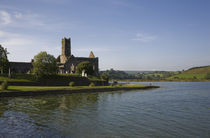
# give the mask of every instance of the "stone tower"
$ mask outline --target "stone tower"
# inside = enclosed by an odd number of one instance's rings
[[[61,63],[65,63],[67,61],[68,57],[72,56],[71,55],[71,40],[69,37],[68,39],[64,37],[62,40],[62,49],[60,59]]]

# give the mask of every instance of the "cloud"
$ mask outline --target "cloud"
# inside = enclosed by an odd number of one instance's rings
[[[7,49],[10,54],[8,56],[10,61],[30,61],[34,56],[35,55],[41,51],[46,51],[51,54],[56,55],[57,51],[58,51],[55,43],[41,38],[27,35],[13,33],[0,30],[0,43],[4,48],[8,48]]]
[[[18,19],[22,18],[23,17],[22,13],[18,12],[14,12],[14,17]]]
[[[0,11],[0,25],[3,24],[1,25],[6,25],[11,23],[11,17],[9,13],[5,11]]]
[[[65,25],[66,24],[61,24],[52,22],[48,23],[48,19],[43,16],[29,11],[19,10],[14,10],[11,9],[7,10],[3,10],[5,11],[0,10],[0,43],[3,47],[7,48],[9,53],[10,53],[8,56],[10,61],[30,61],[31,58],[39,52],[42,51],[46,51],[51,54],[54,55],[58,55],[60,48],[57,47],[58,43],[55,39],[49,39],[49,37],[45,34],[46,32],[51,33],[52,31],[58,33],[58,31],[63,29]],[[39,35],[32,35],[37,33],[44,32]]]
[[[25,13],[21,12],[14,12],[13,15],[14,21],[15,19],[15,24],[13,25],[16,25],[20,27],[22,26],[23,28],[25,25],[32,26],[30,25],[35,26],[44,26],[45,24],[41,18],[41,16],[37,14],[28,12]]]
[[[132,40],[144,42],[150,42],[157,39],[157,36],[140,33],[137,33],[136,36],[137,37],[132,39]]]
[[[43,21],[41,16],[37,14],[28,12],[11,11],[10,12],[1,10],[0,13],[0,26],[1,26],[5,27],[3,26],[19,27],[24,28],[34,26],[46,26],[46,25]]]
[[[33,41],[31,40],[26,39],[22,38],[9,38],[11,39],[7,39],[7,40],[2,42],[2,44],[8,47],[13,47],[22,46],[29,45],[33,44]]]
[[[63,30],[67,31],[66,30],[67,28],[74,29],[76,29],[78,25],[78,24],[66,22],[55,22],[53,18],[47,18],[43,13],[42,15],[28,11],[20,10],[10,10],[6,11],[7,10],[3,11],[4,18],[2,18],[1,14],[0,15],[0,29],[2,29],[7,30],[7,29],[11,30],[11,27],[14,31],[22,29],[29,31],[27,30],[33,30],[34,32],[42,30],[59,33],[57,32]],[[7,21],[6,19],[6,14],[8,17]],[[5,20],[3,21],[2,19],[3,19]]]
[[[12,33],[0,30],[0,40],[4,38],[14,37],[18,37],[20,35],[18,34]]]
[[[0,29],[2,29],[7,30],[7,29],[16,31],[17,30],[24,30],[34,32],[39,31],[43,31],[43,30],[57,33],[62,31],[66,31],[68,29],[74,29],[78,28],[78,22],[76,23],[72,22],[74,21],[69,22],[65,22],[57,20],[55,22],[55,19],[50,17],[43,14],[40,14],[29,11],[26,11],[22,9],[13,9],[12,8],[5,10],[0,10]],[[0,9],[1,9],[1,5],[0,4]]]

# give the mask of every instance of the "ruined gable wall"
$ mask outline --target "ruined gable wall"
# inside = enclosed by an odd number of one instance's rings
[[[92,63],[95,68],[95,72],[98,74],[99,69],[98,68],[98,58],[92,58],[78,57],[70,57],[72,58],[68,58],[70,59],[66,62],[64,67],[67,72],[68,70],[69,74],[71,72],[71,68],[72,64],[75,66],[75,70],[76,70],[76,66],[80,63],[86,61],[90,61],[88,62]]]

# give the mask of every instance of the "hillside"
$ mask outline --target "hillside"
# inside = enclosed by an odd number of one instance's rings
[[[145,73],[145,74],[148,73],[152,73],[156,71],[134,71],[124,70],[124,72],[130,75],[140,74]]]
[[[197,67],[191,68],[187,70],[182,72],[179,74],[172,76],[166,79],[169,80],[205,80],[210,79],[209,75],[210,73],[210,66],[203,66],[201,67]]]
[[[197,67],[191,68],[184,72],[184,73],[191,74],[203,74],[210,73],[210,66],[204,66],[202,67]]]
[[[101,71],[100,73],[101,75],[105,75],[109,77],[110,80],[124,80],[129,81],[127,80],[138,81],[149,81],[153,80],[155,81],[164,80],[169,77],[175,75],[173,74],[177,74],[177,72],[160,71],[122,71],[111,69],[112,70]]]

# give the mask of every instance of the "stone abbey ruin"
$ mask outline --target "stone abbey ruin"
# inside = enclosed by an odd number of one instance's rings
[[[75,73],[78,64],[84,61],[88,61],[91,63],[92,63],[95,74],[98,74],[99,70],[98,57],[95,57],[92,51],[90,53],[89,57],[75,57],[75,56],[71,54],[71,38],[68,38],[68,39],[64,37],[62,40],[62,44],[61,55],[59,55],[57,59],[57,63],[59,68],[59,73]],[[10,67],[11,73],[30,73],[33,68],[32,61],[33,63],[33,59],[31,62],[10,62]]]

